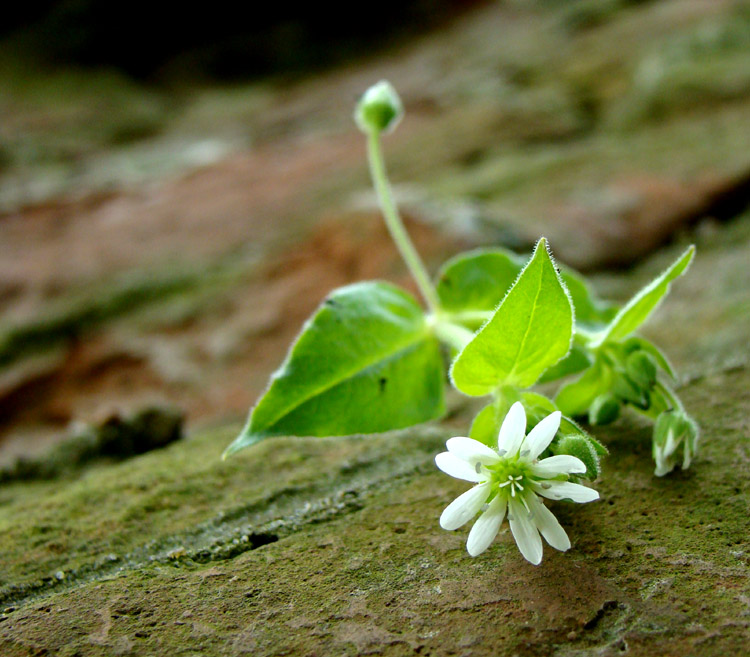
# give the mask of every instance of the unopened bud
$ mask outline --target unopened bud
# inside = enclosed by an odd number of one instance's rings
[[[372,86],[365,92],[357,105],[354,116],[357,125],[365,134],[389,132],[393,130],[400,121],[404,113],[402,101],[393,87],[388,81],[383,80]]]
[[[614,394],[622,400],[642,409],[648,408],[649,404],[649,399],[647,391],[634,381],[624,372],[619,372],[614,378],[612,388]]]
[[[681,446],[683,451],[682,466],[683,470],[688,468],[696,451],[699,433],[698,425],[686,414],[681,410],[665,411],[658,416],[654,429],[652,451],[656,465],[655,472],[656,476],[663,476],[672,471],[677,464],[678,456],[677,451]]]
[[[634,381],[643,389],[649,390],[656,381],[656,365],[652,357],[644,351],[635,351],[628,356],[625,364],[626,370],[630,378]]]
[[[582,461],[586,466],[587,472],[581,476],[591,480],[595,479],[600,474],[600,468],[599,457],[595,449],[589,440],[582,434],[573,434],[562,437],[558,442],[554,451],[556,455],[562,454],[566,454],[574,456]]]
[[[614,395],[608,394],[603,394],[594,399],[589,410],[589,423],[592,425],[601,425],[608,424],[616,420],[619,415],[621,405],[618,399]]]

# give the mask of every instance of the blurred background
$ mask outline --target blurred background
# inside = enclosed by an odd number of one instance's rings
[[[69,434],[71,425],[160,404],[179,407],[192,428],[244,417],[306,317],[333,286],[376,276],[410,285],[380,222],[367,175],[363,140],[350,119],[356,98],[372,83],[387,77],[403,96],[408,116],[385,145],[393,180],[415,241],[433,270],[444,257],[471,246],[502,243],[523,252],[543,233],[561,261],[595,274],[603,292],[628,296],[606,272],[632,267],[663,245],[716,236],[725,221],[750,221],[750,2],[738,0],[548,0],[380,2],[365,11],[354,3],[282,3],[240,16],[236,5],[218,1],[192,12],[154,1],[114,6],[101,0],[40,0],[6,8],[0,34],[0,467],[42,451]],[[677,366],[690,359],[677,353]]]

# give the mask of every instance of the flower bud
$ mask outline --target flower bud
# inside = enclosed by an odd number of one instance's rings
[[[647,353],[643,351],[635,351],[626,358],[625,366],[628,376],[643,389],[647,390],[651,388],[656,380],[656,365],[652,357]]]
[[[594,399],[589,410],[589,423],[592,425],[601,425],[608,424],[616,420],[619,415],[621,405],[619,401],[614,395],[608,394],[603,394]]]
[[[393,86],[387,81],[383,80],[372,86],[364,93],[357,105],[354,116],[356,122],[361,131],[367,134],[372,132],[379,133],[392,131],[400,121],[404,112],[401,100]]]
[[[688,468],[696,451],[699,433],[697,425],[687,414],[680,410],[664,411],[658,417],[654,428],[652,450],[653,457],[656,463],[655,476],[663,476],[672,471],[677,464],[677,452],[681,445],[683,450],[682,469]]]
[[[619,371],[614,378],[612,388],[614,394],[622,400],[642,409],[648,408],[649,404],[649,400],[648,391],[644,389],[634,381],[625,373]]]
[[[600,469],[599,456],[589,440],[582,434],[573,434],[564,436],[559,440],[554,451],[555,455],[565,454],[574,456],[582,461],[586,466],[587,472],[581,476],[584,478],[592,480],[598,476]]]

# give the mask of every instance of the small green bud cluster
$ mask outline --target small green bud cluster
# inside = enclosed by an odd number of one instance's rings
[[[644,341],[638,338],[631,338],[622,343],[608,343],[603,346],[598,356],[602,370],[602,376],[610,381],[609,389],[594,399],[589,410],[589,422],[593,425],[609,424],[618,418],[622,406],[630,405],[641,411],[648,411],[655,401],[654,396],[660,396],[656,386],[657,380],[657,364],[652,354],[643,348]]]
[[[403,104],[397,92],[388,81],[382,80],[368,89],[362,96],[355,109],[354,117],[357,125],[364,134],[390,132],[397,126],[404,114]]]

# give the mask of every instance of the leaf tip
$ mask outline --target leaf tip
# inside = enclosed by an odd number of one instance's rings
[[[237,452],[249,447],[259,442],[265,438],[265,436],[261,434],[250,432],[247,426],[224,451],[220,460],[224,461]]]

